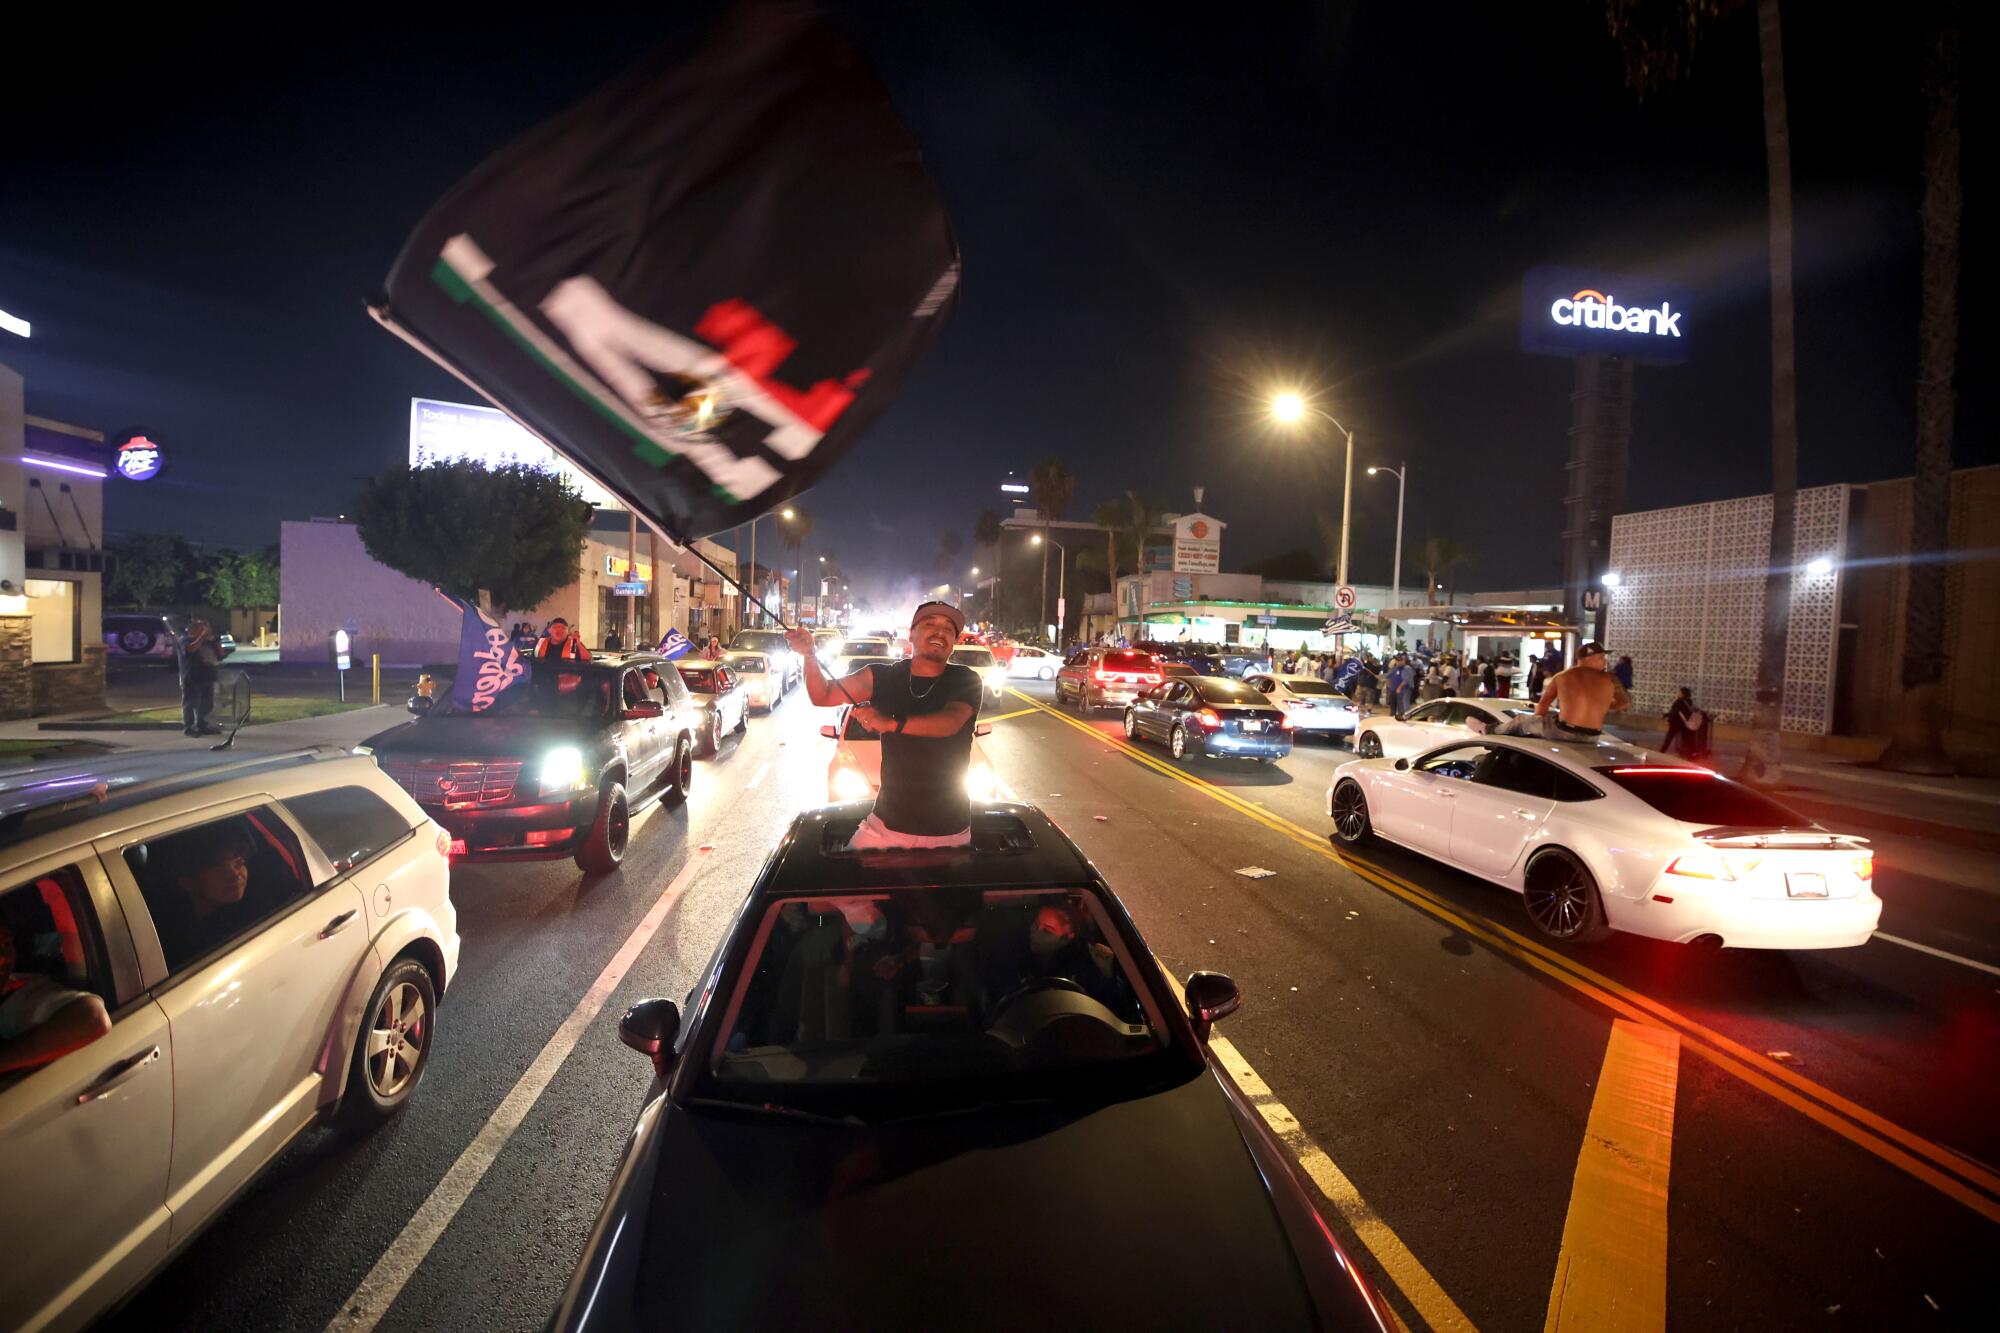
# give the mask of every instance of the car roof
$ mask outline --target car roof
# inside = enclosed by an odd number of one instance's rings
[[[202,750],[118,751],[86,757],[27,764],[0,771],[0,848],[157,799],[237,777],[292,768],[345,754],[329,747],[274,753]]]
[[[673,665],[679,668],[713,669],[718,663],[717,659],[701,658],[681,658],[674,660]]]
[[[1082,886],[1097,878],[1087,859],[1048,817],[1031,805],[1003,802],[979,803],[973,811],[971,848],[888,850],[858,853],[845,850],[854,832],[875,806],[871,800],[811,809],[797,816],[758,881],[756,892],[765,897],[903,887],[982,887]]]
[[[595,652],[587,662],[568,662],[561,659],[536,659],[556,663],[561,666],[618,668],[646,666],[657,666],[667,661],[653,651],[630,651],[626,652]]]
[[[1607,736],[1602,736],[1589,740],[1550,740],[1538,737],[1497,735],[1491,733],[1472,738],[1478,743],[1490,743],[1525,751],[1581,773],[1587,773],[1598,768],[1628,764],[1641,764],[1660,767],[1705,768],[1700,765]]]

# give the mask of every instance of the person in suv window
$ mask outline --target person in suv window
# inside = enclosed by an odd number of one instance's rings
[[[103,1001],[96,995],[73,989],[49,977],[33,973],[17,974],[18,951],[14,928],[4,914],[0,914],[0,1076],[44,1065],[107,1034],[111,1024]]]

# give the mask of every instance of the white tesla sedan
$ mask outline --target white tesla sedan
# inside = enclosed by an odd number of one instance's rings
[[[1363,758],[1407,758],[1453,740],[1494,732],[1513,718],[1533,711],[1535,701],[1509,698],[1449,697],[1428,701],[1410,710],[1400,721],[1386,711],[1373,713],[1361,719],[1355,740],[1356,753]]]
[[[821,736],[837,741],[827,771],[828,801],[834,803],[871,798],[878,795],[881,781],[882,737],[849,720],[850,706],[841,705],[835,723],[821,725]],[[976,723],[966,784],[967,794],[975,801],[991,800],[999,793],[996,775],[976,738],[991,734],[991,723]]]
[[[1246,682],[1263,694],[1283,711],[1296,739],[1307,733],[1331,736],[1354,731],[1360,716],[1355,705],[1327,682],[1311,675],[1255,673],[1245,676]]]
[[[1873,857],[1866,839],[1835,833],[1763,794],[1694,764],[1617,742],[1559,742],[1518,737],[1483,737],[1439,746],[1413,759],[1355,759],[1337,768],[1326,798],[1337,841],[1353,847],[1375,835],[1523,894],[1528,920],[1542,937],[1559,942],[1589,942],[1615,930],[1671,941],[1749,948],[1802,949],[1853,947],[1864,943],[1877,928],[1882,902],[1872,893]]]

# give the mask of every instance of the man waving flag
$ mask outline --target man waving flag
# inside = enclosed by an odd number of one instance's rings
[[[481,392],[680,545],[750,520],[814,483],[886,407],[949,313],[958,280],[958,254],[940,201],[909,135],[860,57],[800,3],[748,0],[486,161],[428,214],[405,246],[373,311],[380,320]]]
[[[500,707],[529,691],[530,668],[507,632],[471,602],[437,589],[440,596],[460,610],[462,618],[457,673],[452,686],[451,700],[454,711],[480,713]]]

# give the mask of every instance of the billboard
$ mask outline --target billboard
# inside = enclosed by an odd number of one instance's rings
[[[491,468],[517,463],[562,476],[594,507],[609,509],[623,508],[616,498],[581,473],[504,412],[492,407],[415,398],[410,401],[409,464],[413,467],[431,463],[469,461]]]
[[[1684,287],[1626,275],[1546,265],[1529,270],[1522,283],[1520,338],[1522,351],[1563,356],[1601,354],[1654,363],[1677,364],[1686,360],[1692,337],[1689,295]]]
[[[1205,514],[1181,515],[1175,523],[1172,551],[1172,570],[1176,573],[1214,573],[1219,571],[1219,550],[1221,523]]]

